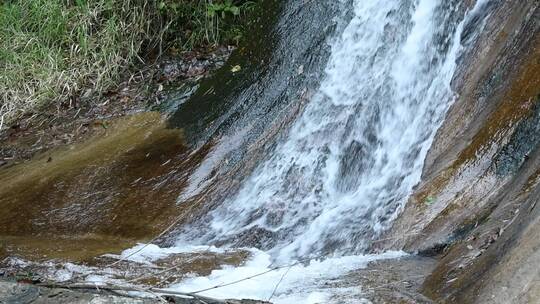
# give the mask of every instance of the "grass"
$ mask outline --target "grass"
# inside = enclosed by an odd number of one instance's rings
[[[53,107],[69,104],[73,98],[98,94],[116,85],[123,76],[140,64],[158,58],[168,49],[184,51],[203,46],[237,42],[241,38],[242,22],[254,3],[248,1],[234,2],[228,0],[13,0],[6,0],[0,3],[0,128],[13,123],[23,115],[32,115]]]

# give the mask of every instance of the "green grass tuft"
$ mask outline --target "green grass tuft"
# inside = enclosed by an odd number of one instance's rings
[[[101,92],[117,84],[122,75],[146,60],[158,58],[166,49],[190,50],[196,47],[236,42],[241,38],[243,18],[253,5],[250,1],[234,2],[230,0],[165,0],[161,1],[143,0],[5,0],[0,5],[0,128],[16,121],[21,115],[39,112],[48,107],[56,107],[73,97],[89,92]]]

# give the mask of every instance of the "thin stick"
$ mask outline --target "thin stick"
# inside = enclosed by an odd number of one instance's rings
[[[280,279],[273,290],[273,291],[268,300],[269,302],[272,299],[276,292],[279,286],[285,277],[292,267],[292,264],[285,272],[281,277]]]
[[[101,286],[99,290],[114,291],[136,291],[149,293],[156,296],[156,293],[167,295],[177,295],[219,303],[226,303],[225,301],[205,296],[202,296],[189,293],[175,291],[155,288],[140,288],[124,286],[108,284],[107,285]],[[52,283],[42,283],[35,285],[42,287],[52,288],[75,289],[96,289],[96,284],[75,284],[65,285]]]
[[[119,258],[116,262],[111,263],[105,266],[106,267],[111,267],[116,265],[124,261],[134,255],[140,252],[146,248],[150,245],[155,241],[164,235],[168,232],[177,224],[183,219],[183,216],[179,216],[177,219],[158,235],[152,239],[140,248],[139,249],[124,257]]]

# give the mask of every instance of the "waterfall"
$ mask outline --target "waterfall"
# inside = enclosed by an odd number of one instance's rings
[[[253,259],[243,266],[217,270],[207,277],[193,278],[172,287],[187,291],[255,274],[277,264],[324,255],[324,261],[312,261],[309,266],[296,265],[294,272],[282,283],[288,291],[288,297],[278,297],[278,301],[291,303],[320,301],[328,298],[316,292],[322,277],[329,278],[359,267],[376,257],[362,255],[372,242],[387,229],[403,207],[414,187],[420,180],[424,159],[445,114],[455,98],[451,85],[461,48],[461,36],[465,23],[476,15],[489,0],[478,0],[473,9],[465,13],[462,1],[425,0],[355,0],[349,8],[354,12],[349,24],[331,40],[331,54],[318,90],[311,98],[301,114],[271,152],[244,181],[237,193],[223,202],[195,225],[182,230],[177,241],[178,246],[214,245],[227,248],[252,247]],[[245,283],[242,288],[234,287],[215,291],[214,296],[240,296],[264,298],[271,290],[265,280],[277,281],[283,273],[279,272],[266,278]],[[378,258],[398,257],[403,253],[385,253]]]
[[[178,238],[180,243],[213,244],[229,246],[253,246],[267,251],[283,260],[305,256],[315,252],[335,252],[360,253],[389,226],[407,199],[414,185],[419,182],[424,159],[436,132],[454,98],[450,85],[460,47],[459,3],[431,0],[409,1],[358,1],[353,2],[354,16],[342,33],[332,41],[331,56],[318,92],[314,95],[304,111],[268,158],[257,167],[235,196],[224,202],[201,222],[208,224]]]

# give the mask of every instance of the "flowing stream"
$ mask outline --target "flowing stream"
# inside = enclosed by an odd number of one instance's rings
[[[352,18],[347,26],[331,40],[331,54],[318,90],[284,137],[243,183],[235,195],[224,201],[190,229],[177,236],[177,247],[211,245],[225,248],[252,247],[253,258],[244,265],[216,270],[209,276],[192,278],[170,287],[177,290],[191,291],[224,283],[265,271],[271,267],[309,258],[315,258],[309,265],[301,264],[234,285],[210,291],[202,294],[223,298],[236,297],[266,299],[274,294],[272,301],[287,303],[315,303],[335,300],[351,290],[324,291],[320,287],[326,281],[363,266],[370,260],[399,257],[405,253],[391,252],[380,255],[361,255],[389,226],[399,213],[415,185],[420,181],[423,162],[437,130],[455,97],[450,86],[462,46],[463,28],[490,2],[479,0],[467,13],[461,1],[429,0],[355,0],[352,4]]]

